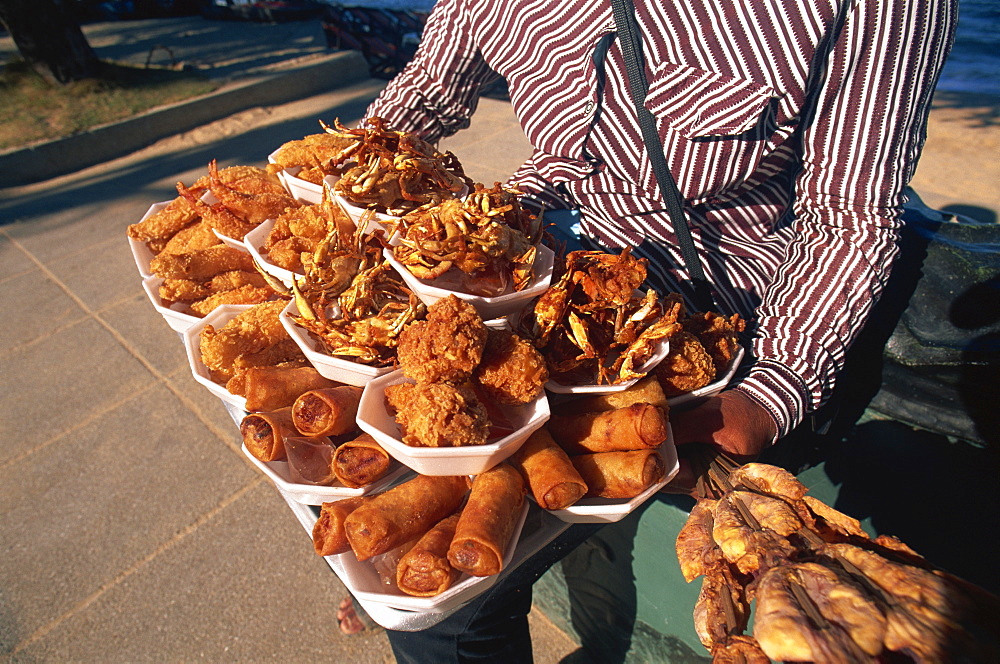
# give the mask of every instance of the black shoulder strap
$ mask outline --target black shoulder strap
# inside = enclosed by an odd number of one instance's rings
[[[682,198],[668,167],[652,113],[643,104],[649,90],[643,65],[641,37],[632,0],[611,0],[618,37],[625,60],[631,94],[637,113],[642,136],[648,152],[654,174],[662,192],[677,238],[684,264],[694,287],[694,304],[704,311],[713,310],[715,306],[711,287],[704,273],[694,245],[683,209]]]

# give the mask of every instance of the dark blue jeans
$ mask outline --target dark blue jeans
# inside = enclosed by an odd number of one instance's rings
[[[604,524],[576,524],[569,528],[534,556],[502,579],[494,586],[440,623],[429,629],[417,632],[387,631],[394,655],[400,664],[492,663],[503,664],[519,664],[532,662],[532,650],[527,618],[532,602],[532,585],[553,565],[601,528]]]

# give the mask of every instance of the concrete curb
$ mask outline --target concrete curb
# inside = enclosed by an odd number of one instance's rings
[[[0,187],[11,187],[39,182],[129,154],[163,138],[193,129],[218,119],[253,107],[282,104],[364,80],[369,78],[369,67],[362,55],[355,51],[339,51],[294,67],[267,72],[225,86],[211,94],[155,109],[132,118],[102,126],[73,136],[0,153]]]

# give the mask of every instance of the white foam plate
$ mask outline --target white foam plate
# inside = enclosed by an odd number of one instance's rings
[[[325,502],[331,502],[346,498],[366,495],[384,490],[411,471],[403,465],[394,462],[387,473],[383,477],[368,485],[354,489],[337,483],[327,486],[312,485],[297,483],[291,480],[287,461],[263,462],[252,455],[244,444],[242,450],[249,460],[274,483],[277,488],[299,503],[310,505],[321,505]]]
[[[352,551],[336,556],[343,567],[344,573],[341,577],[351,594],[361,601],[370,602],[403,610],[434,613],[447,611],[468,601],[485,591],[494,585],[499,575],[476,577],[463,573],[449,589],[438,595],[430,597],[414,597],[399,591],[395,584],[389,585],[384,582],[371,561],[359,562]],[[516,525],[504,557],[504,570],[511,563],[529,507],[529,500],[524,500],[520,517]]]
[[[663,480],[652,485],[630,500],[599,498],[584,498],[568,508],[560,510],[548,510],[549,513],[563,521],[570,523],[607,523],[619,521],[645,502],[668,483],[679,472],[679,463],[672,432],[668,423],[668,437],[658,450],[664,462],[665,472]]]
[[[213,394],[227,403],[243,411],[247,411],[246,398],[231,394],[225,387],[211,380],[209,370],[201,360],[200,343],[200,333],[208,325],[212,325],[217,329],[222,327],[239,313],[250,308],[255,305],[222,305],[214,310],[205,317],[189,327],[182,333],[182,337],[191,371],[195,380],[204,386]]]
[[[265,221],[245,236],[244,243],[246,249],[265,272],[279,280],[290,288],[294,279],[304,278],[304,274],[288,270],[275,264],[267,257],[261,254],[260,250],[274,226],[275,220],[271,219]]]
[[[550,287],[555,254],[547,246],[539,245],[533,269],[533,278],[527,287],[519,291],[493,297],[481,297],[459,291],[433,286],[433,280],[423,280],[416,277],[401,263],[396,259],[390,249],[383,249],[383,255],[411,289],[425,304],[430,305],[447,295],[454,295],[472,305],[484,320],[503,317],[520,311],[534,298],[542,294]]]
[[[643,376],[611,385],[598,385],[594,384],[584,385],[564,385],[550,379],[546,384],[546,389],[554,393],[563,394],[579,395],[584,394],[595,395],[610,394],[623,391],[627,389],[643,378],[657,366],[669,353],[669,342],[665,337],[658,342],[656,351],[648,360],[636,369]]]
[[[549,419],[550,411],[548,401],[544,394],[534,401],[523,406],[504,408],[504,413],[517,428],[514,432],[486,445],[455,447],[414,447],[402,443],[400,428],[394,417],[387,410],[384,394],[386,387],[405,382],[413,382],[400,369],[375,379],[366,385],[360,401],[357,418],[358,426],[371,435],[396,459],[421,474],[434,476],[451,475],[475,475],[492,467],[516,452],[528,437]]]
[[[299,314],[294,298],[279,315],[279,319],[291,338],[299,345],[307,359],[322,376],[341,383],[356,386],[364,386],[373,379],[393,371],[393,367],[374,367],[350,360],[331,356],[324,351],[322,343],[316,339],[306,330],[298,326],[290,316]],[[336,312],[330,314],[335,316]]]
[[[200,317],[185,312],[187,306],[183,303],[175,303],[169,307],[164,305],[158,291],[164,280],[156,276],[151,276],[142,280],[143,288],[154,308],[166,321],[173,330],[182,333],[195,324],[201,321]]]
[[[672,407],[676,407],[694,400],[702,398],[706,398],[718,394],[725,389],[738,369],[745,353],[744,349],[741,345],[737,350],[730,362],[730,364],[725,373],[714,381],[703,387],[693,391],[672,397],[667,398],[668,404]]]

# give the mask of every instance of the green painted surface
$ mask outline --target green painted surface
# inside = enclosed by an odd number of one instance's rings
[[[1000,575],[987,552],[996,550],[997,532],[981,519],[985,516],[995,526],[1000,500],[1000,467],[995,452],[885,420],[862,419],[845,436],[794,441],[763,460],[795,470],[813,496],[858,519],[869,534],[893,534],[912,546],[931,562],[995,593],[1000,592]],[[535,586],[535,604],[579,643],[600,654],[580,655],[565,662],[679,664],[710,661],[694,631],[692,613],[700,588],[700,581],[683,582],[673,544],[693,502],[685,497],[661,495],[624,520],[608,526],[547,573]],[[591,608],[589,621],[585,611],[574,611],[574,606]]]

